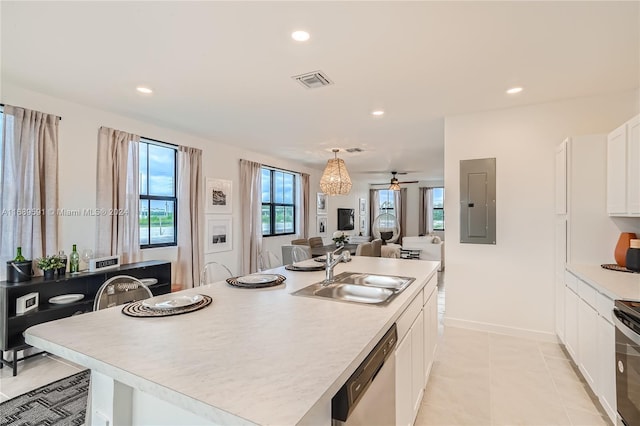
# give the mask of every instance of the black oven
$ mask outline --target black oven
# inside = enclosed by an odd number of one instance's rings
[[[615,334],[616,348],[616,388],[617,410],[622,424],[629,426],[640,425],[640,302],[624,301],[615,301],[614,318],[616,326]]]

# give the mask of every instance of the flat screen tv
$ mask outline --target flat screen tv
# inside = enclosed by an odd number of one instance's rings
[[[354,230],[354,224],[355,226],[354,217],[354,209],[349,209],[339,208],[337,209],[338,215],[338,230]]]

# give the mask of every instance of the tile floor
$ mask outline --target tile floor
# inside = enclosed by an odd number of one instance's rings
[[[597,426],[610,424],[600,406],[574,368],[560,345],[483,332],[442,326],[445,298],[443,276],[440,276],[438,300],[441,336],[434,365],[416,421],[415,426],[494,425],[523,425],[546,426],[552,425],[583,426]],[[6,367],[0,370],[0,402],[79,371],[83,368],[54,355],[41,355],[19,364],[18,376],[13,377],[10,369]]]

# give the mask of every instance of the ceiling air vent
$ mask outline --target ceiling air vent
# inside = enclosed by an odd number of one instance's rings
[[[346,151],[350,153],[357,153],[364,152],[364,150],[358,147],[354,147],[356,148],[347,148]]]
[[[293,76],[292,78],[297,81],[304,86],[311,89],[326,86],[334,84],[327,76],[320,71],[313,71],[315,72],[306,73],[301,75]]]

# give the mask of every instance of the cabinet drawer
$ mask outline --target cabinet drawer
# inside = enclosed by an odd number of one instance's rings
[[[427,283],[423,289],[423,305],[425,305],[432,296],[438,292],[434,293],[437,287],[438,273],[437,271]]]
[[[421,290],[407,308],[401,315],[396,322],[397,326],[398,337],[398,341],[402,341],[402,340],[405,335],[409,330],[414,321],[421,311],[423,304],[422,305],[423,297],[422,295],[423,291]]]
[[[566,286],[572,290],[573,292],[578,293],[577,285],[578,282],[578,278],[569,272],[565,270],[565,286]]]
[[[599,293],[592,287],[583,281],[578,279],[578,294],[582,300],[583,300],[589,305],[596,310],[597,305],[596,303],[597,297]]]
[[[596,307],[599,314],[610,323],[613,324],[613,315],[614,301],[606,296],[598,292],[596,302],[597,306]]]

